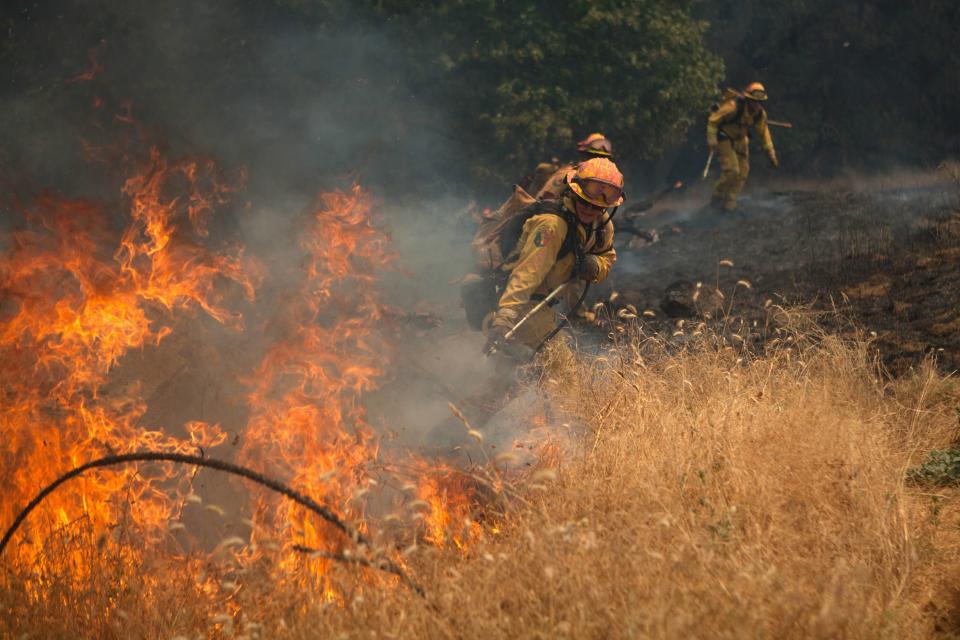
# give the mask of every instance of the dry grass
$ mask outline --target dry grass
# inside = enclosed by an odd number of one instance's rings
[[[90,553],[94,576],[78,584],[44,583],[37,597],[27,597],[22,578],[8,573],[0,580],[0,616],[4,637],[59,638],[99,637],[394,638],[430,637],[761,638],[805,637],[906,638],[957,635],[959,512],[953,490],[933,492],[904,485],[904,470],[955,437],[958,387],[928,366],[894,383],[882,380],[866,343],[843,343],[808,326],[782,333],[782,341],[760,357],[747,357],[715,335],[704,336],[678,351],[653,340],[632,339],[605,357],[553,376],[561,383],[544,385],[557,405],[589,427],[569,445],[553,481],[548,473],[526,479],[499,534],[489,534],[466,553],[422,547],[407,557],[408,568],[429,593],[425,599],[383,582],[356,586],[352,578],[366,571],[337,564],[332,570],[345,591],[340,604],[325,603],[319,592],[291,587],[268,556],[236,575],[226,559],[176,560],[169,554],[151,554],[138,569],[117,566],[110,553]]]

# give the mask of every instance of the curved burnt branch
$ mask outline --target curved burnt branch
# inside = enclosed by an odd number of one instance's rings
[[[283,495],[313,512],[345,534],[356,544],[369,545],[369,540],[358,531],[347,524],[329,509],[285,484],[267,477],[246,467],[215,459],[186,454],[148,451],[107,456],[90,461],[61,475],[39,492],[18,514],[0,541],[0,556],[13,535],[31,512],[48,496],[64,483],[92,469],[134,462],[156,461],[186,464],[209,468],[243,477]],[[403,582],[415,590],[418,594],[423,595],[423,590],[406,575],[401,568],[388,560],[376,563],[359,561],[340,554],[327,554],[332,559],[347,562],[352,562],[391,573],[400,577]]]

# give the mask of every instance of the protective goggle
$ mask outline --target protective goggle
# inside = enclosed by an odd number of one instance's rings
[[[577,183],[586,198],[590,203],[603,208],[615,206],[621,202],[622,190],[615,186],[607,183],[590,180],[578,180]]]
[[[612,147],[606,139],[599,139],[586,144],[581,144],[579,147],[579,151],[590,154],[602,156],[608,156],[612,155]]]

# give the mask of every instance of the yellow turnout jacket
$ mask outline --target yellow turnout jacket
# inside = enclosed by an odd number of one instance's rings
[[[517,319],[521,307],[530,303],[533,296],[543,296],[572,278],[576,258],[574,250],[560,257],[561,250],[568,231],[568,223],[563,217],[550,213],[534,214],[526,221],[516,247],[508,256],[504,268],[511,271],[504,292],[499,301],[497,320],[503,322]],[[604,281],[617,257],[613,245],[613,223],[604,216],[589,228],[576,221],[576,240],[584,254],[592,254],[598,257],[600,268],[596,282]],[[563,202],[568,211],[573,211],[573,205],[569,195],[563,197]]]
[[[747,110],[739,105],[737,98],[732,98],[722,103],[717,110],[708,116],[707,133],[707,141],[709,146],[715,146],[718,142],[718,137],[727,138],[733,141],[742,141],[747,137],[751,128],[755,131],[762,143],[763,148],[766,152],[775,148],[767,123],[767,113],[762,107],[755,115],[750,115]]]

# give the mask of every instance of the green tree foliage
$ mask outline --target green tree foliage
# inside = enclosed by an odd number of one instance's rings
[[[416,21],[415,33],[424,34],[440,64],[437,95],[455,110],[465,132],[490,164],[504,162],[510,176],[549,152],[567,154],[573,140],[596,129],[611,136],[622,156],[649,158],[683,137],[690,125],[696,122],[723,69],[719,60],[707,51],[702,38],[707,25],[692,19],[684,3],[656,0],[629,2],[610,0],[569,0],[549,2],[499,2],[488,0],[462,0],[437,3],[434,9]]]
[[[619,155],[626,158],[649,158],[682,139],[690,125],[699,121],[722,73],[722,62],[707,50],[703,39],[708,24],[691,18],[691,3],[672,0],[564,0],[519,2],[504,0],[433,0],[425,2],[384,1],[352,6],[368,24],[389,25],[411,60],[411,72],[419,91],[450,114],[459,142],[476,152],[476,173],[491,178],[514,178],[548,155],[569,156],[575,139],[600,130],[613,138]],[[276,0],[289,7],[306,10],[307,0]],[[335,13],[332,2],[323,2],[322,13]]]

